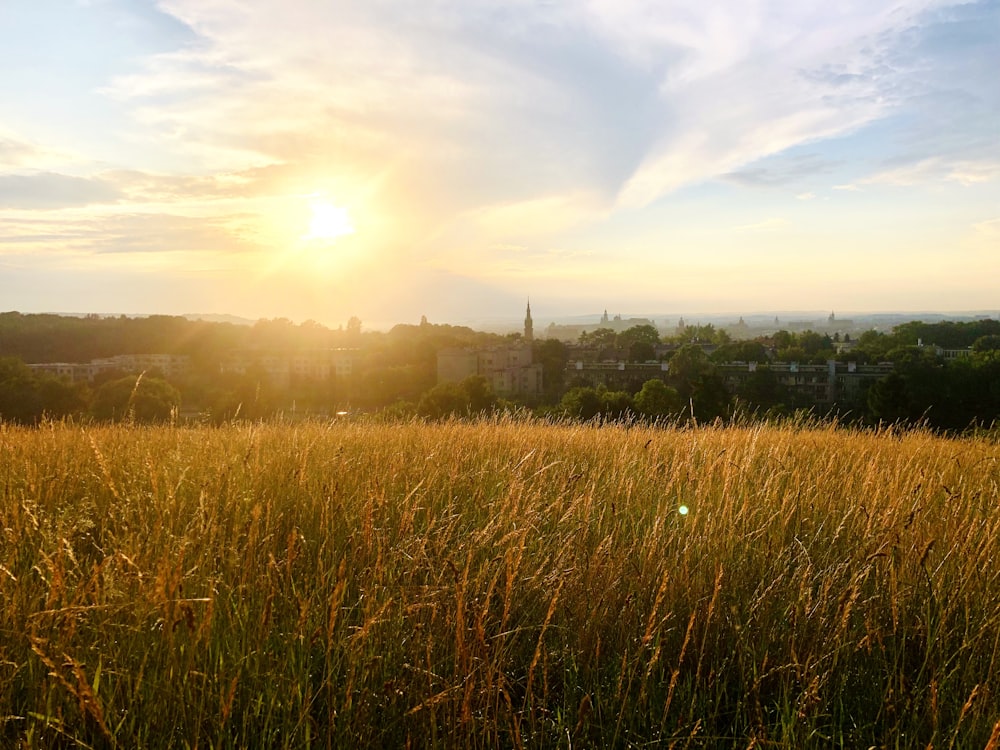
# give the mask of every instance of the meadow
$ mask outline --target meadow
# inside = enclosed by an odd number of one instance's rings
[[[684,747],[1000,748],[1000,445],[987,438],[946,439],[927,432],[807,426],[656,428],[633,425],[554,425],[501,419],[486,422],[249,424],[218,427],[45,425],[37,429],[0,427],[0,746],[17,748]]]

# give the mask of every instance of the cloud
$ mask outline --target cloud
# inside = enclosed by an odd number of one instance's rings
[[[998,243],[1000,243],[1000,218],[975,223],[972,227],[972,237],[974,241],[985,249],[987,248],[994,253]]]
[[[813,153],[788,156],[783,155],[762,159],[723,176],[726,180],[739,185],[777,187],[812,179],[820,175],[828,174],[837,166],[835,162]]]
[[[262,248],[252,240],[252,235],[240,235],[240,226],[248,217],[238,215],[209,217],[196,217],[162,213],[131,213],[106,215],[97,218],[86,215],[61,213],[57,218],[14,217],[4,222],[0,231],[0,244],[6,247],[5,254],[35,252],[38,248],[47,249],[58,246],[58,253],[63,255],[90,256],[130,254],[151,256],[190,253],[203,253],[212,256],[258,251]]]
[[[407,183],[429,174],[422,192],[442,215],[507,202],[530,201],[580,188],[603,195],[608,206],[641,207],[679,188],[720,177],[744,186],[791,182],[836,163],[818,154],[785,163],[760,161],[796,147],[858,132],[872,123],[922,104],[924,67],[953,52],[942,29],[954,24],[953,0],[919,0],[903,6],[888,2],[723,3],[700,9],[679,1],[589,0],[585,3],[470,0],[413,5],[389,0],[354,4],[287,3],[261,0],[250,6],[230,0],[165,0],[159,5],[197,35],[197,42],[148,59],[142,71],[117,78],[105,91],[128,105],[159,148],[175,151],[195,171],[235,172],[278,165],[302,171],[314,160],[358,176],[389,165]]]
[[[782,229],[769,187],[805,201],[837,190],[945,181],[974,187],[977,207],[990,200],[997,173],[1000,91],[995,82],[997,3],[951,0],[721,1],[699,5],[679,0],[441,0],[429,3],[382,0],[334,3],[274,0],[157,0],[156,40],[138,45],[125,32],[108,39],[116,54],[80,54],[101,101],[100,116],[87,119],[87,102],[63,126],[38,130],[38,137],[74,155],[55,163],[13,129],[16,113],[0,124],[0,218],[5,248],[71,250],[111,265],[125,254],[170,263],[184,251],[236,258],[271,247],[276,254],[302,233],[311,193],[351,205],[364,255],[403,278],[415,268],[463,269],[469,276],[510,263],[575,284],[597,267],[668,267],[692,247],[717,266],[725,265],[734,231],[764,232]],[[866,225],[846,214],[834,220],[846,247]],[[780,254],[780,236],[741,236]],[[34,225],[23,212],[40,208],[60,209]],[[821,231],[789,215],[797,235]],[[580,262],[581,247],[598,253],[598,261]],[[824,206],[802,206],[813,219]],[[90,85],[79,98],[97,101]]]
[[[9,167],[15,167],[25,165],[38,158],[41,154],[41,150],[36,146],[12,137],[0,135],[0,164]]]
[[[857,133],[873,123],[902,112],[923,111],[925,66],[933,66],[940,51],[932,52],[918,64],[908,46],[948,22],[937,15],[951,3],[923,2],[900,7],[886,3],[796,4],[762,3],[732,11],[728,22],[710,11],[676,27],[684,32],[666,33],[668,16],[678,10],[665,3],[661,15],[652,6],[633,1],[628,7],[642,9],[649,40],[660,36],[665,43],[689,43],[684,63],[664,77],[663,94],[671,103],[675,115],[619,194],[620,205],[643,206],[681,187],[720,176],[755,178],[744,166],[793,147]],[[980,87],[992,79],[970,62]]]
[[[983,161],[955,160],[939,157],[933,157],[913,163],[906,163],[900,166],[880,171],[863,180],[864,184],[880,184],[903,186],[939,182],[955,182],[967,186],[990,181],[1000,178],[1000,160]]]
[[[120,198],[120,194],[112,185],[101,179],[90,179],[49,172],[41,172],[30,174],[14,174],[0,175],[0,208],[33,209],[53,209],[113,202]]]
[[[73,153],[63,148],[53,147],[51,143],[42,143],[11,130],[4,130],[2,120],[0,120],[0,174],[4,171],[21,174],[36,174],[47,171],[61,171],[69,167],[78,168],[87,160],[78,153]]]

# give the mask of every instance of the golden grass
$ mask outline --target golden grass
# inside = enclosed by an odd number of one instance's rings
[[[995,747],[1000,733],[1000,447],[986,440],[946,440],[924,432],[866,432],[769,426],[667,430],[631,426],[552,426],[501,420],[489,423],[248,425],[217,428],[46,426],[35,430],[0,427],[0,744],[18,747],[585,747],[590,746]]]

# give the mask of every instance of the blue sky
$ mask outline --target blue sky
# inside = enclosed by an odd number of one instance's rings
[[[213,312],[336,323],[356,314],[370,321],[450,320],[515,313],[529,294],[539,317],[609,310],[678,312],[997,310],[1000,259],[1000,2],[719,2],[702,9],[688,3],[639,0],[471,0],[332,2],[260,0],[6,0],[0,7],[0,289],[3,309],[156,313]],[[347,230],[317,231],[316,216],[349,216]]]

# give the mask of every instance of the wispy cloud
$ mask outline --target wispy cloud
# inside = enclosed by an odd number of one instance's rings
[[[387,1],[362,4],[296,4],[264,0],[249,7],[226,0],[165,0],[160,6],[198,34],[199,43],[149,59],[146,70],[118,78],[105,91],[134,106],[134,112],[161,148],[175,149],[196,169],[240,170],[272,164],[298,164],[315,157],[360,172],[391,162],[402,179],[433,172],[435,203],[455,212],[502,202],[530,201],[583,185],[623,207],[643,206],[681,187],[721,177],[746,185],[781,183],[830,167],[827,159],[814,155],[783,164],[758,162],[796,146],[846,134],[921,102],[928,92],[919,84],[939,27],[951,23],[952,0],[839,4],[771,2],[696,10],[686,3],[639,0],[590,0],[586,3],[471,0],[412,6]]]
[[[731,13],[732,23],[714,22],[710,12],[690,35],[689,61],[679,74],[666,78],[664,94],[674,105],[675,117],[624,187],[618,200],[624,205],[644,205],[680,187],[724,174],[738,174],[741,167],[798,145],[851,133],[898,110],[908,104],[912,72],[897,50],[915,30],[932,21],[925,13],[940,3],[925,2],[902,7],[890,4],[849,3],[836,5],[807,3],[793,5],[763,4]]]
[[[0,166],[7,167],[16,167],[31,163],[41,156],[41,151],[37,146],[0,133]]]
[[[759,160],[736,171],[722,176],[726,180],[739,185],[748,186],[781,187],[805,181],[813,181],[817,178],[833,171],[837,166],[836,162],[814,153],[806,154],[786,155],[782,154]]]
[[[0,175],[0,208],[35,209],[51,209],[114,202],[120,197],[119,192],[110,184],[100,179],[89,179],[48,172],[28,174],[14,174]]]
[[[984,161],[954,160],[938,157],[933,157],[917,162],[881,171],[862,181],[867,184],[883,184],[899,186],[907,186],[947,181],[968,185],[991,181],[1000,178],[1000,160]]]
[[[996,0],[721,1],[700,6],[679,0],[438,0],[432,3],[381,0],[323,3],[304,0],[158,0],[151,4],[100,3],[40,27],[75,41],[74,25],[117,29],[102,44],[74,44],[75,56],[39,60],[45,80],[65,80],[69,99],[36,95],[30,66],[19,66],[22,94],[6,98],[0,122],[0,240],[10,252],[76,252],[107,261],[112,256],[285,254],[308,220],[308,195],[319,194],[349,208],[371,268],[392,267],[402,283],[418,270],[436,269],[449,280],[519,264],[517,273],[603,285],[609,268],[670,267],[695,251],[708,268],[732,267],[734,246],[761,245],[760,258],[781,266],[779,241],[794,233],[733,237],[732,232],[763,233],[794,227],[796,235],[861,248],[863,231],[879,230],[871,214],[850,214],[861,201],[815,199],[836,191],[861,191],[886,202],[884,216],[921,215],[925,184],[958,184],[976,203],[939,234],[962,237],[995,199],[1000,168],[996,147],[1000,110],[995,33],[1000,16]],[[0,61],[16,59],[13,40],[0,29]],[[140,25],[137,36],[107,22],[120,16]],[[58,102],[67,122],[55,122],[44,102]]]
[[[50,215],[34,212],[13,217],[0,225],[0,242],[4,254],[36,254],[57,244],[60,253],[82,258],[104,255],[176,255],[193,252],[202,254],[206,257],[262,250],[259,245],[239,237],[238,225],[249,217],[239,215],[229,216],[197,217],[159,213],[111,214],[97,218],[80,212],[63,211]]]

